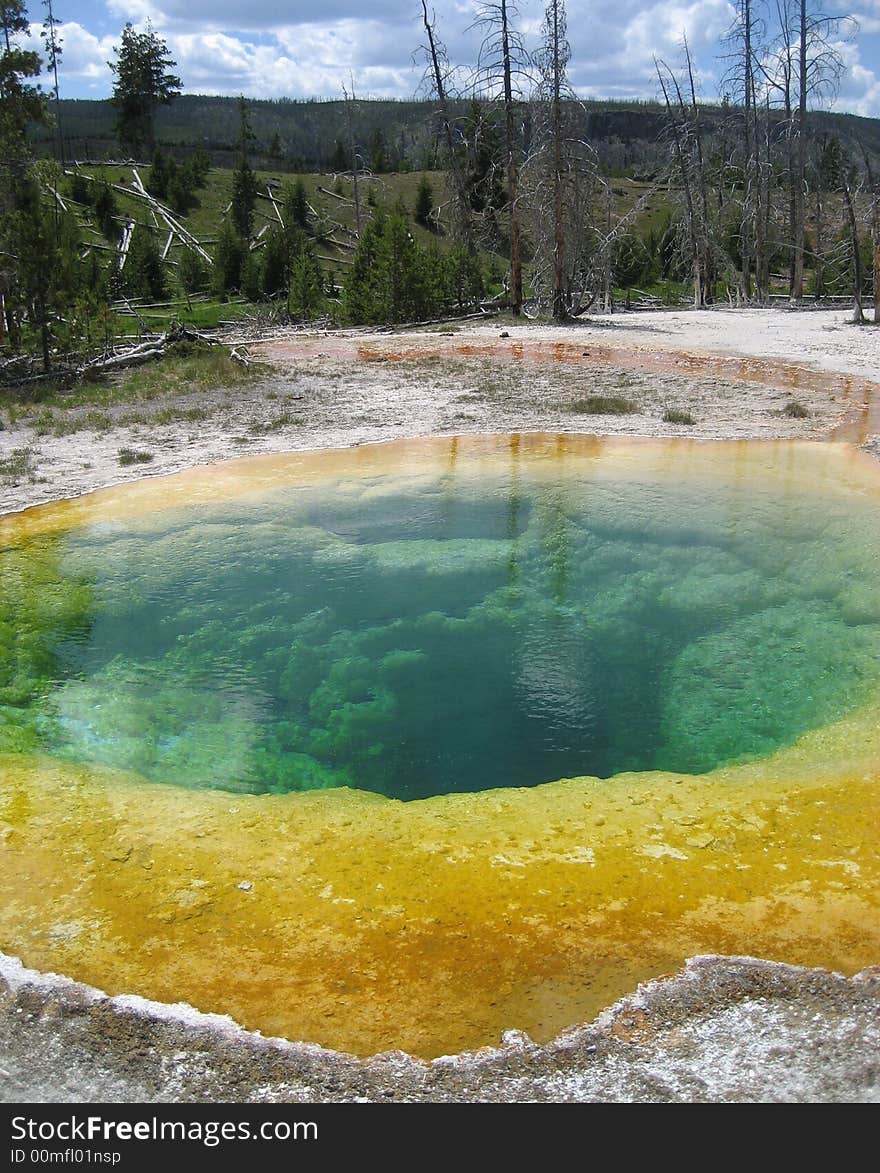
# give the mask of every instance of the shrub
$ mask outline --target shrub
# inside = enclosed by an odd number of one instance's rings
[[[675,424],[689,425],[690,426],[695,424],[696,420],[690,412],[675,408],[667,408],[662,418],[664,422]]]
[[[586,400],[579,400],[572,405],[572,411],[577,413],[598,415],[605,414],[621,415],[639,413],[640,408],[634,401],[615,396],[598,396],[589,396]]]
[[[124,466],[151,462],[154,458],[152,453],[126,448],[122,448],[118,450],[118,460],[119,464]]]

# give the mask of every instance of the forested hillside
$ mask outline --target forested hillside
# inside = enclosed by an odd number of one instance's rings
[[[254,135],[253,154],[259,167],[297,172],[350,169],[350,143],[353,139],[364,166],[375,172],[433,170],[442,165],[443,133],[435,102],[378,100],[336,101],[248,100],[249,118]],[[587,101],[569,103],[577,130],[593,147],[602,166],[611,173],[637,175],[658,170],[669,161],[666,110],[658,103]],[[156,110],[157,140],[180,155],[199,147],[207,151],[214,166],[235,165],[239,123],[238,98],[183,94],[172,103]],[[98,160],[120,158],[112,101],[62,100],[58,108],[71,158]],[[814,110],[810,115],[814,134],[861,142],[872,152],[880,156],[880,120]],[[715,104],[701,107],[705,131],[711,136],[730,134],[738,112]],[[54,148],[54,130],[36,125],[31,132],[39,153],[50,154]],[[467,102],[452,102],[452,116],[466,122],[472,105]],[[527,141],[531,130],[527,108],[522,126]]]

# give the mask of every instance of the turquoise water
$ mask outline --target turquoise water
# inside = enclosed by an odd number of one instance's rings
[[[197,505],[45,535],[0,553],[0,751],[47,752],[61,758],[131,769],[156,782],[257,792],[351,786],[405,799],[504,786],[530,786],[561,777],[649,769],[699,772],[765,754],[859,705],[880,682],[880,522],[874,501],[804,496],[733,478],[679,482],[666,472],[623,477],[570,461],[553,476],[545,466],[437,469],[278,488],[261,497]]]

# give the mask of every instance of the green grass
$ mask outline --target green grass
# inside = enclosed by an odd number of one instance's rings
[[[202,347],[187,343],[178,343],[170,348],[164,357],[149,365],[129,369],[100,379],[81,382],[68,392],[57,388],[47,392],[41,400],[42,410],[34,422],[54,434],[66,434],[58,418],[51,409],[66,411],[83,407],[108,409],[115,406],[152,400],[168,395],[183,395],[223,387],[239,388],[257,382],[269,369],[259,362],[247,367],[233,361],[224,347]],[[18,407],[15,418],[20,418],[27,413]]]
[[[142,451],[129,448],[120,448],[117,454],[119,464],[125,466],[148,463],[154,459],[154,454],[150,452]]]
[[[184,409],[171,406],[161,408],[145,421],[163,425],[179,422],[199,422],[208,418],[209,414],[207,409],[199,407]]]
[[[32,478],[35,466],[33,449],[26,447],[12,449],[8,456],[0,456],[0,479],[5,483],[16,483],[26,478]]]
[[[571,409],[574,413],[582,414],[601,415],[606,414],[613,415],[636,414],[640,412],[640,406],[633,401],[622,397],[598,395],[591,396],[584,400],[579,400],[572,404]]]
[[[796,419],[803,419],[809,417],[810,413],[806,407],[798,401],[793,400],[786,404],[782,411],[783,415],[789,418]]]
[[[299,417],[286,412],[266,420],[253,420],[249,425],[248,430],[253,435],[263,435],[278,431],[290,426],[294,426],[300,423]]]
[[[691,426],[695,425],[696,421],[692,414],[688,411],[676,408],[667,408],[662,417],[664,422]]]

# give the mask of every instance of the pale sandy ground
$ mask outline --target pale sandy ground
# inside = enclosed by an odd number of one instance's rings
[[[434,330],[406,334],[280,335],[250,349],[277,367],[242,393],[213,392],[151,401],[144,414],[169,406],[203,407],[207,417],[197,422],[122,424],[108,431],[80,430],[66,436],[36,435],[31,419],[0,431],[0,458],[23,446],[34,450],[31,476],[0,485],[0,513],[119,482],[246,454],[348,445],[399,437],[481,431],[537,430],[726,438],[832,438],[865,446],[880,456],[880,332],[852,327],[841,311],[642,312],[560,328],[479,323],[449,334]],[[0,954],[0,1101],[429,1101],[877,1102],[880,1098],[880,980],[875,970],[853,979],[747,959],[697,959],[677,978],[650,983],[587,1025],[543,1047],[512,1034],[500,1048],[424,1064],[399,1054],[362,1061],[319,1049],[245,1034],[227,1020],[129,998],[107,999],[101,992],[29,971]],[[610,417],[578,414],[572,404],[593,394],[619,394],[638,402],[639,414]],[[120,467],[117,451],[126,446],[154,454],[148,466]],[[694,427],[662,422],[668,405],[692,411]],[[806,419],[789,419],[781,410],[794,399],[809,410]]]
[[[537,431],[683,436],[694,438],[840,438],[864,444],[880,433],[880,331],[850,326],[841,311],[723,310],[619,314],[562,328],[543,325],[501,326],[494,321],[465,324],[452,334],[437,329],[399,334],[281,332],[249,351],[274,365],[264,379],[243,389],[175,394],[109,411],[115,422],[110,430],[85,427],[66,435],[39,434],[37,408],[0,432],[0,459],[23,447],[32,451],[30,475],[0,480],[0,513],[114,484],[242,455],[350,445],[396,438],[476,432]],[[585,415],[572,408],[586,396],[619,395],[637,402],[639,413],[630,415]],[[151,463],[121,467],[118,454],[123,447],[151,454]],[[168,408],[199,412],[203,418],[163,423],[155,417]],[[663,422],[668,406],[691,412],[694,426]],[[804,405],[810,415],[798,420],[782,414],[792,400]],[[87,408],[54,412],[70,422],[87,415]],[[138,423],[125,422],[136,411]]]

